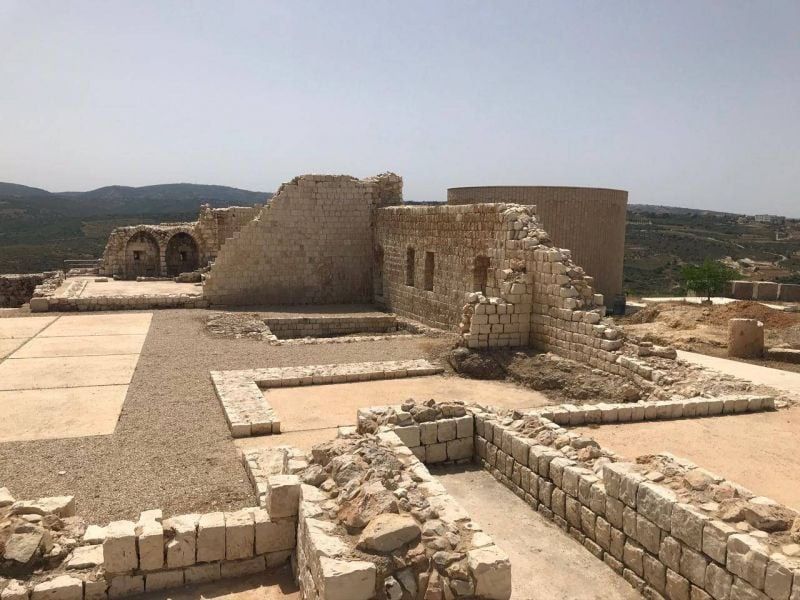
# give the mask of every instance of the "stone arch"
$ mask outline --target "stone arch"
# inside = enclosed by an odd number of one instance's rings
[[[186,232],[181,231],[176,233],[170,237],[165,246],[165,263],[167,276],[173,277],[182,273],[194,271],[200,266],[200,258],[199,245],[193,236]]]
[[[139,230],[132,234],[128,239],[125,245],[125,277],[130,280],[139,277],[156,277],[160,275],[160,247],[158,241],[154,235],[146,230]]]

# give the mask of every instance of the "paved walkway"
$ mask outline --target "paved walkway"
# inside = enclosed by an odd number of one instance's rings
[[[113,433],[153,317],[151,313],[132,314],[24,317],[0,319],[0,414],[0,442],[78,437]]]
[[[677,357],[722,373],[751,381],[757,384],[770,386],[780,390],[800,400],[800,373],[792,372],[721,358],[679,350]]]
[[[493,540],[500,547],[508,554],[512,565],[512,600],[641,600],[641,596],[620,577],[555,525],[535,512],[527,504],[498,482],[487,472],[476,467],[458,469],[451,467],[430,469],[448,491]]]
[[[193,283],[178,283],[172,280],[154,281],[114,280],[110,278],[106,281],[96,281],[96,276],[86,277],[81,276],[67,278],[56,291],[56,296],[65,296],[81,298],[120,296],[151,296],[185,294],[197,294],[203,289]]]

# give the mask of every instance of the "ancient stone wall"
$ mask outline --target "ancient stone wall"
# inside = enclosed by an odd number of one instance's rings
[[[0,308],[14,308],[19,307],[26,303],[33,297],[34,289],[45,280],[45,273],[33,273],[31,274],[10,274],[0,275]]]
[[[648,598],[787,599],[800,596],[800,569],[796,560],[783,552],[793,552],[789,530],[798,513],[684,460],[667,454],[639,457],[635,464],[622,462],[612,452],[600,448],[594,440],[559,427],[548,419],[532,415],[501,416],[475,412],[475,451],[485,469],[542,515],[552,520]]]
[[[499,273],[509,268],[511,256],[507,256],[507,231],[503,215],[505,205],[485,205],[420,207],[390,207],[375,211],[375,273],[382,280],[381,295],[375,299],[393,312],[419,320],[427,325],[451,330],[457,327],[462,317],[462,308],[469,293],[479,291],[488,296],[500,296]]]
[[[621,190],[594,188],[538,186],[483,186],[477,187],[449,188],[447,194],[448,204],[457,205],[480,203],[511,203],[536,206],[536,213],[542,225],[551,235],[555,244],[561,247],[571,249],[575,259],[595,280],[596,287],[611,303],[615,295],[622,293],[625,232],[628,192]]]
[[[205,282],[205,296],[211,303],[224,305],[368,303],[373,299],[373,268],[372,209],[400,202],[402,198],[402,179],[392,173],[361,180],[348,176],[316,175],[300,176],[283,185],[257,218],[241,229],[238,236],[224,244]]]
[[[244,224],[255,218],[262,206],[242,207],[212,208],[208,205],[202,205],[198,221],[182,223],[166,223],[155,225],[140,225],[115,228],[111,233],[104,251],[100,274],[123,279],[134,279],[138,277],[172,277],[204,267],[213,260],[226,240],[233,237]]]
[[[790,302],[800,302],[800,285],[794,284],[781,284],[773,282],[763,281],[733,281],[728,283],[726,287],[726,296],[734,298],[744,300],[779,301]]]

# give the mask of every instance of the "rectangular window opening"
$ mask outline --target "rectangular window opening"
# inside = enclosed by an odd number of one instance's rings
[[[406,282],[405,282],[407,286],[414,286],[415,276],[415,250],[412,248],[408,248],[406,258]]]
[[[435,264],[434,253],[432,252],[426,252],[425,255],[424,287],[425,290],[429,291],[433,291],[433,288]]]

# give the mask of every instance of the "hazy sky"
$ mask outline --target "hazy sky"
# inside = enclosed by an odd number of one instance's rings
[[[800,1],[565,1],[541,2],[402,0],[245,2],[0,0],[0,180],[60,190],[85,190],[109,184],[140,185],[169,182],[215,183],[271,192],[298,173],[347,173],[361,177],[392,169],[404,177],[406,199],[444,200],[447,186],[494,184],[528,184],[618,187],[630,190],[630,202],[800,215]]]

